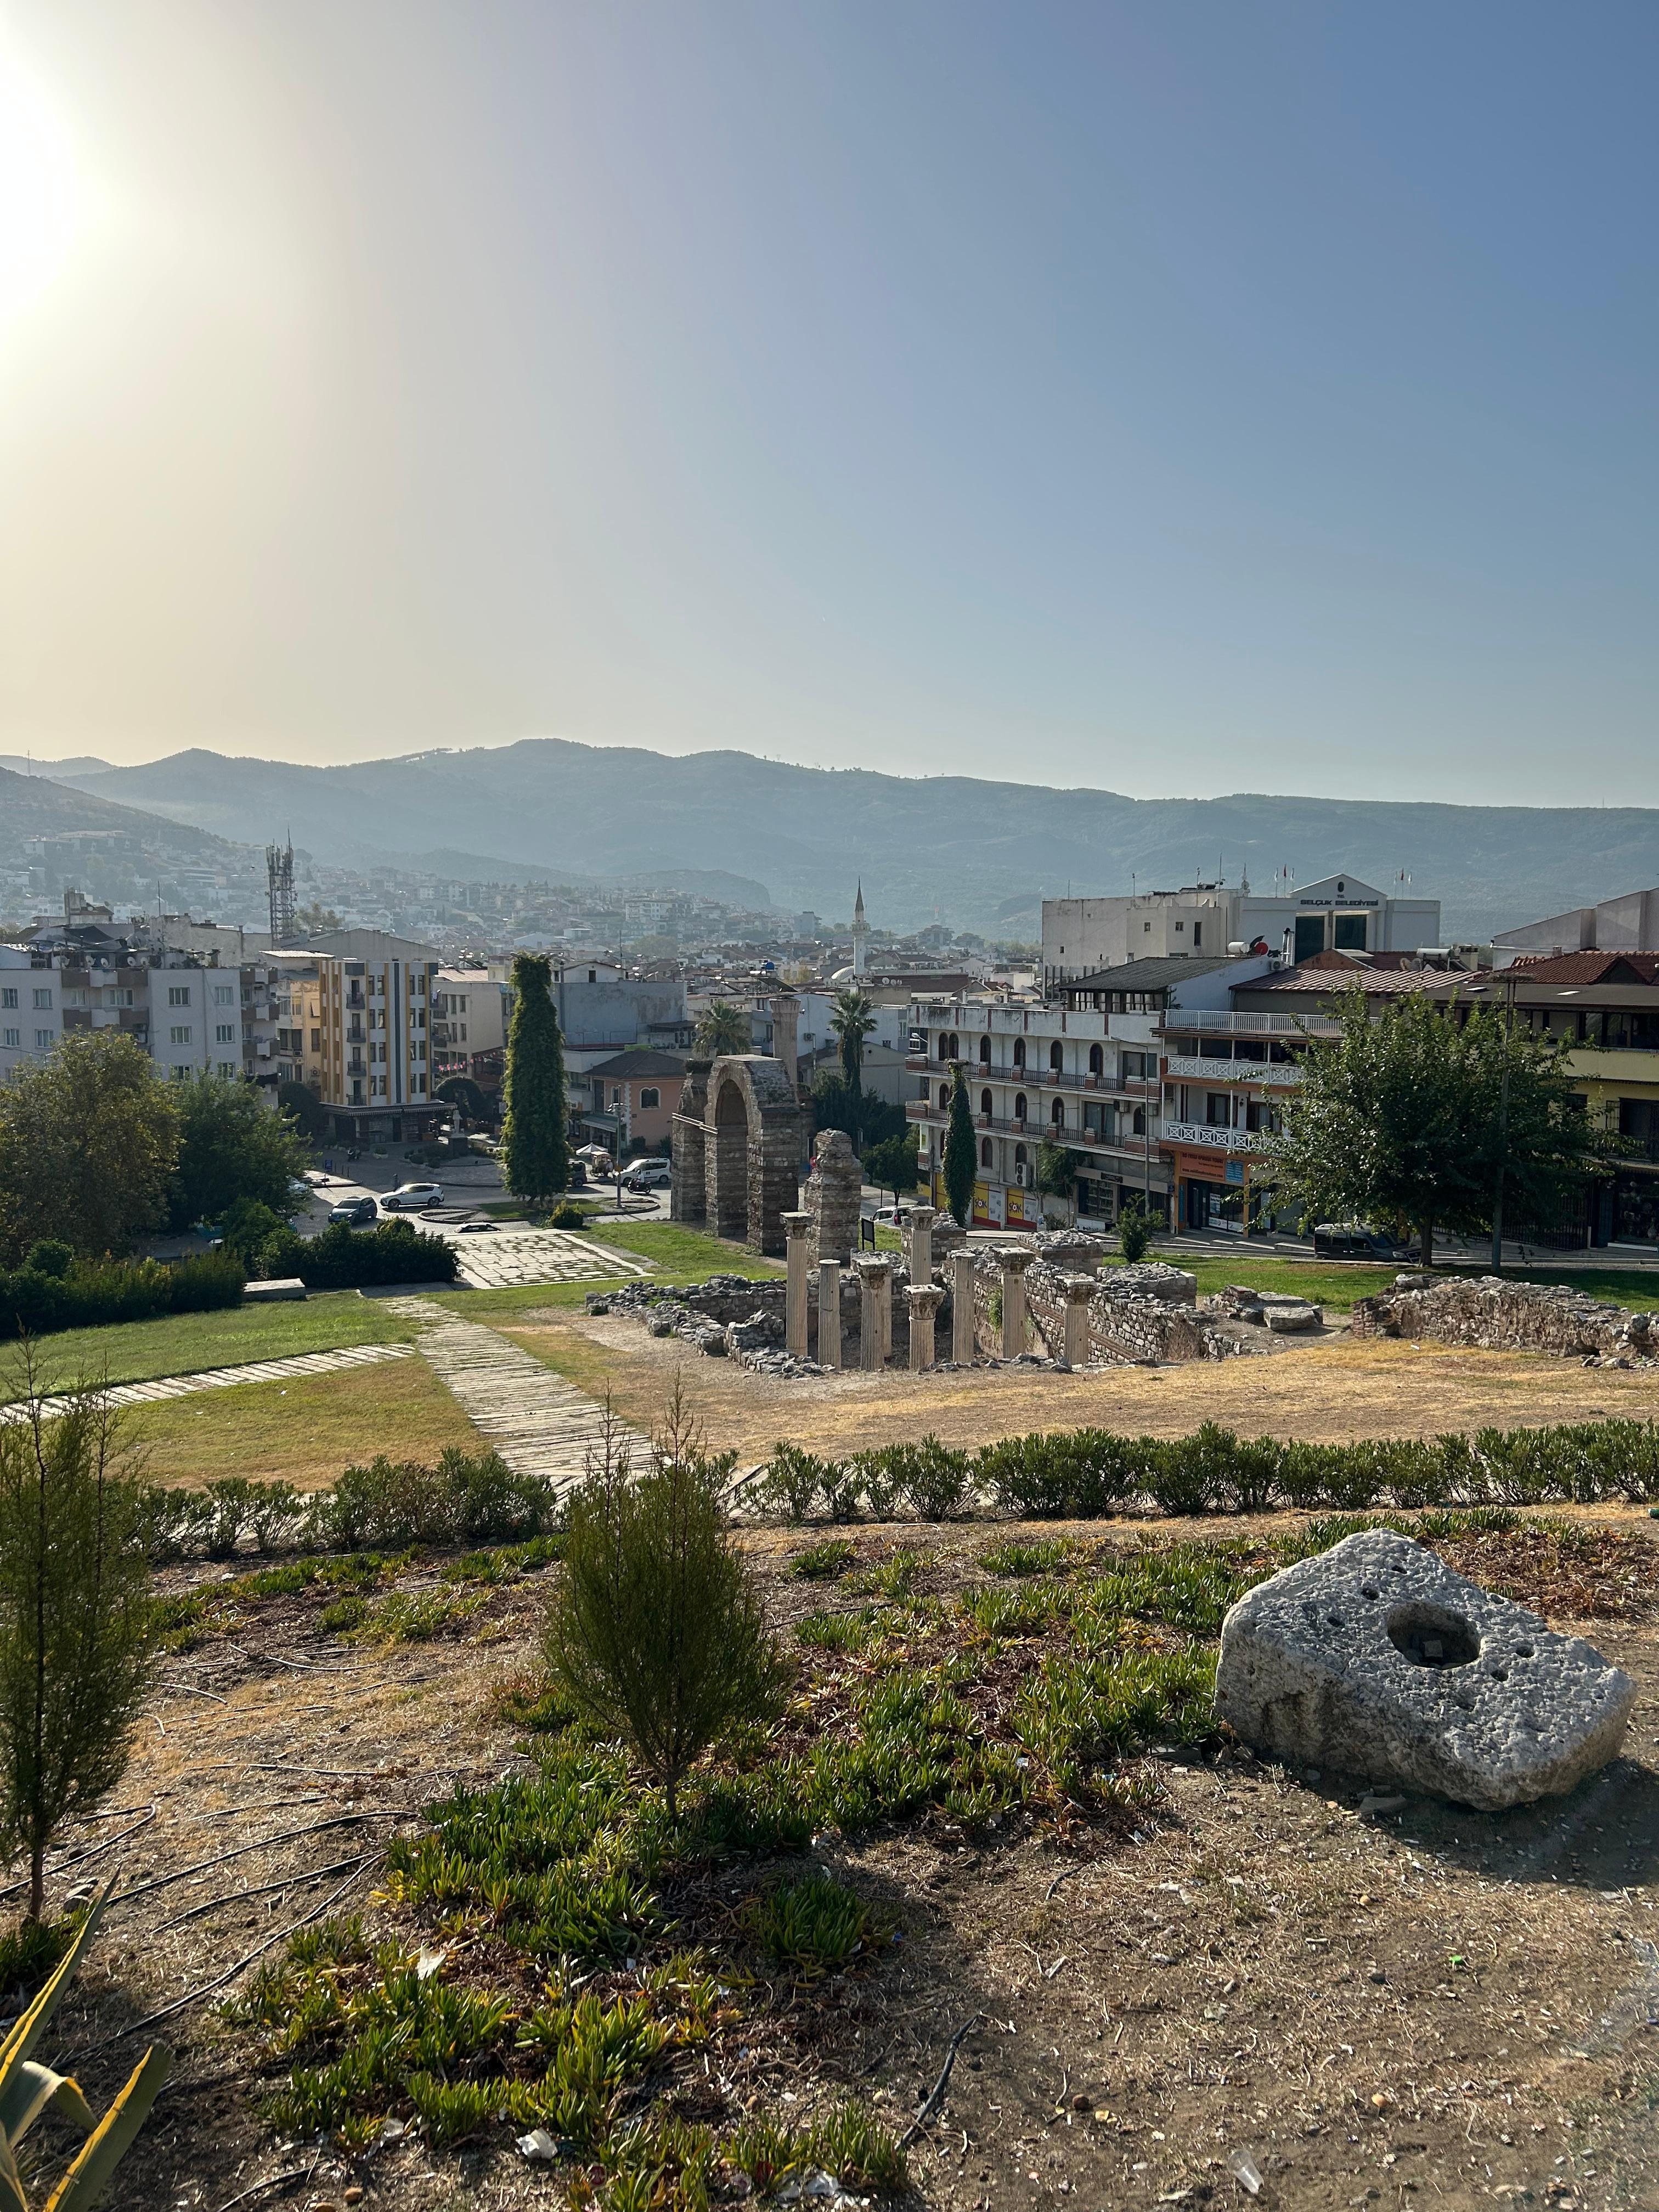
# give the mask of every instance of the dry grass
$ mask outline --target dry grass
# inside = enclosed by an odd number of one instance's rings
[[[288,1480],[307,1489],[331,1484],[345,1467],[383,1452],[393,1457],[434,1461],[447,1444],[476,1451],[480,1437],[453,1398],[417,1356],[358,1369],[219,1389],[131,1409],[125,1418],[129,1437],[144,1451],[154,1479],[170,1484],[202,1484],[233,1473],[264,1480]]]
[[[647,1426],[678,1368],[690,1403],[715,1447],[758,1457],[782,1436],[817,1452],[837,1453],[905,1440],[931,1430],[948,1443],[968,1446],[1034,1430],[1096,1425],[1126,1432],[1177,1436],[1211,1419],[1244,1434],[1329,1442],[1545,1424],[1607,1416],[1647,1419],[1659,1412],[1659,1389],[1650,1373],[1595,1369],[1538,1355],[1464,1351],[1385,1340],[1333,1340],[1273,1358],[1247,1358],[1159,1369],[1125,1368],[1071,1376],[1016,1370],[913,1376],[905,1371],[784,1383],[698,1354],[677,1340],[654,1340],[629,1318],[539,1314],[503,1333],[594,1395],[609,1384],[623,1418]]]

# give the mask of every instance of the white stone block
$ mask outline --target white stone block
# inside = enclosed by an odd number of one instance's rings
[[[1528,1609],[1481,1590],[1422,1546],[1390,1530],[1358,1534],[1257,1586],[1230,1610],[1223,1626],[1215,1710],[1249,1744],[1294,1766],[1324,1765],[1490,1811],[1565,1792],[1619,1753],[1634,1701],[1635,1684],[1582,1639],[1557,1634]]]

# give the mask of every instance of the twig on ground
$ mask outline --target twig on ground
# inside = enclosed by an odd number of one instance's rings
[[[164,1692],[193,1695],[216,1702],[227,1706],[229,1700],[219,1694],[194,1685],[176,1681],[167,1681],[161,1686]]]
[[[159,1815],[159,1803],[153,1803],[144,1815],[131,1826],[100,1843],[88,1846],[62,1859],[50,1869],[54,1879],[76,1866],[116,1846],[129,1836],[137,1832],[155,1820]],[[29,1886],[26,1879],[0,1891],[0,1901],[19,1893]]]
[[[1082,1863],[1064,1869],[1054,1876],[1048,1887],[1044,1897],[1044,1903],[1050,1901],[1060,1887],[1083,1870]]]
[[[942,2101],[959,2047],[967,2036],[983,2019],[983,2014],[976,2011],[953,2033],[936,2081],[910,2125],[900,2139],[899,2147],[905,2149],[915,2139]]]
[[[380,1860],[384,1854],[378,1850],[364,1855],[350,1875],[322,1904],[267,1937],[214,1980],[91,2046],[84,2055],[89,2057],[150,2028],[211,1995],[234,1979],[265,1951],[326,1912],[354,1885],[364,1868]]]

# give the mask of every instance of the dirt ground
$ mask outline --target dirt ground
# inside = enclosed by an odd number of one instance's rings
[[[1625,1756],[1564,1802],[1491,1817],[1417,1800],[1380,1822],[1360,1818],[1360,1783],[1267,1767],[1241,1752],[1154,1761],[1166,1795],[1147,1814],[1038,1820],[976,1843],[939,1818],[856,1844],[820,1837],[819,1858],[890,1911],[900,1938],[874,1964],[805,1989],[759,1982],[711,2055],[722,2091],[752,2111],[792,2120],[851,2089],[902,2129],[938,2079],[953,2036],[964,2030],[943,2100],[911,2150],[919,2197],[952,2212],[1012,2206],[1244,2203],[1228,2157],[1250,2160],[1267,2206],[1470,2205],[1500,2200],[1625,2211],[1659,2205],[1659,1969],[1650,1945],[1659,1941],[1659,1633],[1647,1571],[1659,1524],[1612,1508],[1589,1517],[1622,1538],[1618,1573],[1562,1585],[1593,1642],[1635,1675],[1641,1692]],[[113,1907],[47,2054],[106,2099],[152,2034],[179,2050],[180,2068],[110,2201],[136,2207],[337,2206],[350,2185],[375,2212],[562,2204],[568,2184],[523,2166],[506,2127],[446,2155],[408,2142],[349,2163],[316,2144],[271,2140],[252,2106],[252,2045],[213,2010],[216,1985],[241,1986],[251,1954],[324,1907],[387,1921],[374,1887],[383,1841],[459,1780],[484,1784],[520,1765],[490,1692],[531,1659],[544,1585],[533,1578],[495,1591],[454,1639],[382,1650],[325,1635],[308,1597],[252,1607],[167,1664],[116,1807],[66,1841],[52,1872],[54,1905],[75,1881],[119,1868],[130,1898]],[[978,1577],[977,1553],[1013,1528],[854,1531],[862,1565],[922,1541],[937,1593]],[[807,1535],[759,1530],[748,1536],[781,1625],[852,1599],[787,1572]],[[1158,1523],[1158,1540],[1240,1534],[1232,1523]],[[733,1911],[765,1871],[743,1862],[728,1870]],[[1150,1531],[1122,1522],[1067,1533],[1134,1543]],[[439,1588],[432,1565],[403,1586]]]
[[[1648,1419],[1659,1413],[1659,1373],[1585,1368],[1577,1362],[1528,1353],[1489,1352],[1341,1335],[1273,1358],[1251,1357],[1161,1368],[1127,1367],[1064,1376],[1042,1370],[982,1368],[968,1374],[858,1373],[787,1382],[700,1355],[678,1340],[655,1340],[631,1318],[535,1311],[503,1332],[592,1393],[610,1387],[623,1419],[648,1429],[678,1373],[713,1446],[761,1456],[781,1437],[825,1454],[851,1451],[935,1432],[947,1443],[967,1446],[1033,1430],[1096,1425],[1124,1432],[1176,1436],[1210,1419],[1242,1433],[1329,1443],[1617,1417]]]

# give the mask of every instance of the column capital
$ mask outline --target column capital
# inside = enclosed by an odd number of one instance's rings
[[[945,1294],[942,1286],[932,1285],[915,1285],[908,1287],[906,1294],[911,1311],[927,1316],[936,1315]]]
[[[1063,1295],[1069,1304],[1085,1304],[1100,1286],[1097,1278],[1085,1275],[1071,1274],[1065,1277],[1062,1282]]]
[[[1000,1262],[1006,1271],[1022,1276],[1036,1255],[1027,1247],[1015,1247],[999,1248],[998,1256]]]
[[[939,1210],[928,1206],[918,1206],[907,1209],[907,1218],[913,1228],[931,1229],[939,1218]]]
[[[894,1263],[893,1255],[887,1254],[858,1255],[854,1263],[860,1276],[877,1283],[890,1273]]]
[[[787,1237],[792,1240],[805,1237],[812,1225],[813,1217],[809,1211],[793,1211],[784,1212],[780,1218]]]

